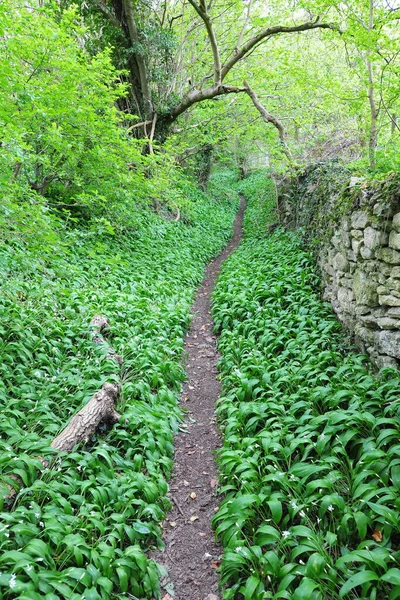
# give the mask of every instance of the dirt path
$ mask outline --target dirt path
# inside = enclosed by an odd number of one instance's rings
[[[185,339],[185,354],[187,358],[187,381],[182,390],[181,403],[188,411],[184,430],[175,439],[175,463],[169,494],[174,506],[167,516],[164,535],[165,552],[158,551],[151,557],[167,568],[169,577],[162,580],[162,598],[170,600],[169,593],[176,600],[219,600],[217,567],[222,550],[215,542],[210,523],[218,505],[214,490],[217,478],[213,452],[221,445],[215,421],[215,403],[221,391],[220,383],[216,380],[218,356],[211,314],[211,294],[222,263],[233,251],[240,242],[244,208],[243,198],[235,221],[233,238],[223,252],[208,265],[204,281],[199,289],[192,309],[194,316],[191,327]]]

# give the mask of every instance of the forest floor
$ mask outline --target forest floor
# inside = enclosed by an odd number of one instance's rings
[[[193,320],[185,341],[184,355],[186,363],[187,380],[184,385],[181,396],[181,403],[187,414],[180,433],[175,440],[175,462],[169,493],[173,506],[166,519],[163,539],[166,550],[154,552],[153,558],[168,570],[161,582],[163,600],[169,600],[173,594],[174,600],[216,600],[220,597],[218,591],[219,576],[216,571],[220,563],[222,549],[215,541],[210,522],[219,504],[215,491],[217,476],[214,454],[220,444],[215,415],[215,403],[221,392],[221,387],[217,377],[217,363],[219,359],[211,314],[211,295],[222,264],[237,247],[241,239],[245,203],[242,197],[239,211],[234,224],[234,232],[230,242],[222,253],[207,266],[204,280],[198,291],[192,308]]]

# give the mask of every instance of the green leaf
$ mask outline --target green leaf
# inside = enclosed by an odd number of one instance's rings
[[[379,577],[374,571],[368,570],[363,570],[349,578],[341,588],[339,593],[339,597],[342,598],[347,594],[353,589],[373,581],[378,581]]]
[[[264,586],[262,582],[256,577],[252,575],[247,579],[245,587],[243,592],[245,600],[254,600],[255,595],[257,590],[257,595],[264,591]]]
[[[301,582],[300,586],[297,587],[293,594],[292,599],[295,600],[311,600],[314,590],[318,588],[319,586],[318,582],[317,582],[312,579],[308,577],[304,577]]]
[[[400,569],[396,568],[390,568],[385,574],[381,576],[381,580],[382,580],[396,586],[400,586]]]

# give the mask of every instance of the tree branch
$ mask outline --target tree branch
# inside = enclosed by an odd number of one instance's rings
[[[287,158],[290,163],[292,162],[292,156],[286,142],[286,133],[284,127],[280,121],[274,116],[269,113],[261,103],[254,91],[245,79],[244,84],[247,93],[251,99],[254,105],[261,115],[264,121],[264,122],[273,124],[278,131],[279,136],[283,151]]]
[[[94,2],[94,5],[111,24],[116,27],[120,28],[121,24],[115,15],[105,6],[101,0]]]
[[[226,76],[236,63],[246,56],[257,44],[275,35],[282,33],[294,33],[317,29],[330,29],[340,31],[335,25],[327,23],[320,23],[317,21],[313,21],[294,26],[280,26],[270,27],[264,30],[246,42],[235,54],[231,56],[221,70],[221,79],[224,80]]]
[[[254,0],[249,0],[248,6],[244,23],[240,33],[239,36],[237,43],[235,47],[235,53],[239,53],[239,48],[242,42],[243,36],[245,32],[249,22],[252,6],[252,1]]]
[[[209,15],[204,0],[200,0],[200,6],[193,0],[189,0],[189,2],[193,7],[199,16],[203,21],[205,26],[212,50],[213,55],[214,67],[214,85],[220,85],[222,80],[221,75],[221,64],[217,41],[210,16]]]
[[[135,56],[139,73],[140,83],[144,105],[144,115],[147,119],[152,117],[153,113],[153,106],[151,93],[145,61],[143,55],[135,49]],[[134,14],[132,0],[122,0],[131,44],[133,48],[140,46],[139,36]]]
[[[179,104],[174,107],[170,114],[170,119],[172,123],[179,116],[195,104],[196,104],[205,100],[212,99],[218,96],[234,93],[247,92],[246,88],[242,88],[235,86],[218,85],[207,88],[203,90],[191,90],[182,100]]]

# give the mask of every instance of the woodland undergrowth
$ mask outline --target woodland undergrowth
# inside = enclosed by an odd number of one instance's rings
[[[14,474],[24,483],[10,508],[5,503],[0,514],[0,598],[26,600],[158,598],[159,568],[146,556],[146,549],[161,545],[161,522],[170,504],[166,496],[173,455],[173,435],[178,431],[181,415],[177,400],[185,374],[181,363],[184,333],[190,321],[190,307],[195,287],[202,278],[205,263],[221,249],[230,236],[237,201],[226,197],[220,202],[188,185],[186,221],[166,221],[149,211],[137,215],[137,229],[121,235],[64,226],[58,230],[52,251],[38,256],[37,243],[29,245],[29,239],[13,238],[0,249],[1,291],[0,295],[1,411],[0,435],[2,495],[7,495],[7,483],[15,486]],[[110,430],[99,431],[85,447],[78,447],[70,454],[55,454],[50,447],[51,441],[80,407],[107,381],[122,383],[122,397],[117,407],[122,420]],[[108,316],[111,326],[111,345],[124,360],[120,374],[114,361],[107,357],[107,350],[92,342],[88,324],[95,313]],[[217,195],[217,184],[211,183],[210,194]],[[226,185],[226,177],[220,176],[213,180]],[[50,461],[45,469],[42,460]]]
[[[315,268],[298,235],[278,229],[272,234],[267,234],[267,226],[273,217],[275,198],[271,182],[256,174],[243,182],[240,187],[248,199],[244,241],[224,265],[213,298],[213,313],[222,356],[219,366],[224,389],[216,410],[225,441],[218,455],[221,493],[225,496],[214,519],[216,534],[224,546],[221,575],[225,599],[261,600],[266,598],[300,600],[316,600],[360,598],[394,600],[400,597],[400,515],[399,374],[389,368],[375,373],[367,359],[352,348],[327,304],[321,302]]]

